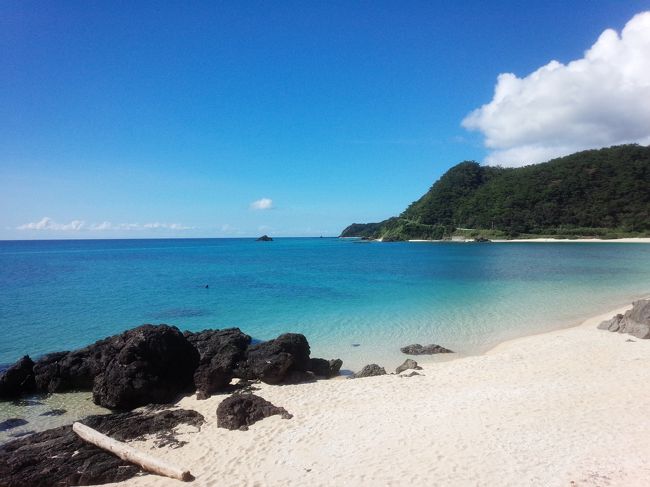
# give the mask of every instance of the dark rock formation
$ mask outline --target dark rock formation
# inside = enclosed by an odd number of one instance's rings
[[[33,370],[34,364],[30,357],[26,355],[5,371],[0,376],[0,399],[13,399],[32,392],[35,390],[35,383]]]
[[[385,369],[376,364],[371,364],[363,367],[361,371],[355,374],[354,374],[353,378],[359,378],[375,376],[386,375]]]
[[[198,399],[208,398],[213,393],[226,390],[233,378],[248,380],[260,380],[270,384],[293,383],[315,380],[315,376],[330,378],[338,374],[342,364],[341,360],[310,359],[310,347],[304,335],[289,333],[281,335],[275,339],[251,345],[251,338],[236,328],[182,333],[175,327],[164,325],[144,325],[96,342],[79,350],[50,353],[33,364],[27,356],[0,375],[0,399],[19,396],[28,392],[63,392],[73,390],[92,390],[95,403],[111,409],[130,409],[152,403],[165,403],[173,401],[182,393],[197,390]]]
[[[6,431],[29,423],[27,420],[20,418],[9,418],[1,422],[0,423],[0,431]]]
[[[481,236],[474,238],[474,242],[480,243],[484,243],[491,242],[491,240],[485,237]]]
[[[199,354],[177,328],[166,325],[143,325],[113,338],[119,347],[119,353],[111,360],[102,373],[96,376],[93,388],[93,399],[95,403],[111,409],[130,409],[150,403],[164,403],[172,401],[181,393],[193,389],[193,375],[199,361]]]
[[[31,435],[0,446],[0,484],[4,487],[36,487],[94,485],[126,480],[141,472],[140,468],[83,441],[72,431],[71,424]],[[205,420],[198,412],[184,410],[174,410],[156,414],[134,413],[125,413],[88,417],[81,422],[120,441],[132,440],[146,434],[168,434],[168,431],[182,423],[200,426]]]
[[[623,315],[619,314],[612,318],[601,323],[598,327],[600,329],[605,329],[613,332],[626,333],[640,339],[646,339],[650,338],[650,300],[638,300],[633,303],[633,308],[629,310]]]
[[[185,332],[185,337],[198,351],[200,358],[199,364],[194,373],[194,384],[197,390],[197,399],[206,399],[212,394],[225,388],[230,383],[234,376],[234,372],[239,362],[245,360],[247,348],[251,342],[251,337],[243,333],[237,328],[220,330],[206,330],[197,333]]]
[[[293,416],[287,412],[284,408],[275,406],[271,403],[260,397],[252,394],[237,394],[229,397],[219,404],[217,411],[217,423],[218,427],[234,430],[247,430],[249,426],[260,420],[273,415],[281,415],[283,419],[289,419]]]
[[[273,239],[267,235],[260,236],[262,237],[257,238],[257,241],[261,241],[268,242],[273,241]]]
[[[340,370],[344,362],[340,359],[332,359],[329,361],[330,371],[330,378],[333,377],[338,376],[340,372]]]
[[[328,379],[335,376],[339,375],[339,372],[342,365],[342,360],[338,359],[328,360],[330,361],[320,358],[310,358],[308,369],[318,377]]]
[[[278,338],[249,347],[246,361],[241,364],[234,376],[244,379],[251,380],[259,379],[268,384],[277,384],[282,382],[290,371],[304,372],[308,370],[310,349],[306,338],[301,334],[288,333],[279,336]]]
[[[604,321],[598,325],[598,328],[614,332],[618,332],[621,327],[621,323],[624,317],[625,316],[621,314],[617,314],[609,320]]]
[[[66,413],[68,411],[64,409],[54,409],[40,414],[40,416],[60,416]]]
[[[454,352],[439,345],[433,344],[428,345],[424,346],[420,344],[413,344],[400,348],[402,353],[410,355],[428,355],[442,353],[454,353]]]
[[[406,370],[412,369],[415,370],[422,370],[422,366],[421,368],[416,361],[412,359],[406,359],[403,364],[397,367],[396,372],[396,374],[400,374],[402,372]]]

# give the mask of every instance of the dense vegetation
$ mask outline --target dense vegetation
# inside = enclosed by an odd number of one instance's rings
[[[507,168],[482,166],[472,161],[465,161],[453,167],[438,180],[425,195],[413,203],[399,216],[378,223],[349,225],[343,232],[342,237],[354,236],[394,240],[447,238],[459,234],[470,236],[548,236],[579,237],[594,236],[609,238],[625,235],[650,234],[650,148],[637,145],[624,145],[604,149],[584,151],[544,163],[517,168]]]

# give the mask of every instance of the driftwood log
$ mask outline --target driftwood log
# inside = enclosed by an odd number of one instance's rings
[[[188,470],[184,470],[136,449],[122,442],[113,439],[79,422],[74,422],[72,429],[83,440],[111,453],[126,461],[139,465],[144,470],[156,474],[184,481],[191,481],[195,479]]]

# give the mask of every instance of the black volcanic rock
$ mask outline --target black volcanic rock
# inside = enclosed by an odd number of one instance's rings
[[[279,336],[278,338],[254,345],[248,348],[246,361],[240,364],[235,376],[243,379],[252,380],[258,379],[269,384],[277,384],[282,382],[290,371],[306,372],[309,368],[309,361],[310,348],[305,336],[301,334],[288,333]]]
[[[193,374],[199,363],[199,353],[176,327],[165,325],[143,325],[113,337],[119,351],[108,364],[103,372],[96,376],[93,387],[93,399],[95,403],[111,409],[130,409],[151,403],[164,403],[172,401],[181,393],[193,389]]]
[[[245,360],[247,348],[251,342],[251,337],[243,333],[237,328],[220,330],[205,330],[197,333],[185,332],[185,337],[198,351],[200,358],[199,364],[194,373],[194,384],[197,390],[197,399],[206,399],[212,394],[228,386],[234,376],[234,372],[239,362]]]
[[[34,364],[30,357],[26,355],[19,360],[13,365],[0,375],[0,399],[13,399],[32,392],[36,389],[33,370]]]
[[[354,374],[353,378],[361,378],[375,376],[386,375],[385,369],[376,364],[370,364],[363,367],[361,371],[355,374]]]
[[[253,394],[236,394],[227,398],[218,405],[217,412],[217,426],[223,428],[234,430],[247,430],[249,426],[260,420],[273,415],[281,415],[283,419],[289,419],[293,417],[284,408],[275,406],[267,400]]]
[[[416,370],[420,370],[422,369],[415,360],[411,359],[406,359],[400,366],[399,365],[394,373],[399,374],[407,370],[411,369]]]
[[[71,424],[28,436],[0,446],[0,484],[4,487],[42,487],[92,485],[124,481],[141,472],[140,468],[81,440],[72,430]],[[131,440],[147,434],[166,434],[180,424],[188,424],[199,427],[205,420],[197,411],[185,410],[171,410],[156,414],[140,413],[128,413],[94,416],[83,419],[83,423],[120,441]]]
[[[20,418],[8,418],[0,423],[0,432],[2,432],[21,426],[28,424],[27,420]]]
[[[268,242],[273,241],[273,239],[267,235],[264,235],[260,237],[255,240],[260,241]]]
[[[317,375],[315,376],[329,379],[338,375],[343,362],[339,359],[327,360],[320,358],[311,358],[309,362],[308,370]]]
[[[439,345],[432,344],[425,346],[420,345],[422,344],[413,344],[400,348],[401,352],[408,355],[429,355],[443,353],[454,353],[454,352]]]

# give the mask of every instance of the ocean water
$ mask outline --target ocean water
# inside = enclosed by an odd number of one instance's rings
[[[480,354],[503,340],[580,323],[584,318],[629,303],[632,299],[650,294],[650,245],[609,243],[366,243],[330,238],[280,238],[268,243],[247,239],[95,240],[77,241],[0,241],[0,365],[13,362],[26,353],[35,357],[48,352],[73,349],[143,323],[166,323],[191,330],[237,326],[257,339],[269,339],[288,331],[306,334],[314,356],[344,359],[344,369],[356,370],[372,361],[392,369],[405,359],[398,348],[411,343],[437,343],[463,354]],[[0,441],[11,434],[57,425],[94,411],[88,393],[76,396],[33,398],[44,404],[26,408],[18,404],[0,403],[0,421],[13,416],[28,417],[30,424],[0,435]],[[57,418],[40,415],[64,400],[68,414]]]
[[[48,352],[73,349],[143,323],[166,323],[191,330],[237,326],[257,339],[268,339],[288,331],[304,333],[309,338],[313,356],[342,357],[345,367],[354,369],[371,361],[393,366],[402,358],[398,347],[415,342],[438,343],[464,354],[480,353],[506,339],[566,326],[589,315],[629,302],[631,298],[650,294],[650,245],[607,243],[509,243],[473,244],[451,243],[364,243],[332,238],[280,238],[268,243],[247,239],[113,240],[0,242],[0,363],[10,363],[27,353],[34,357]]]

